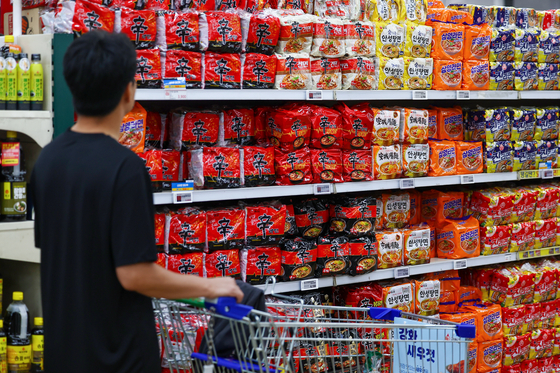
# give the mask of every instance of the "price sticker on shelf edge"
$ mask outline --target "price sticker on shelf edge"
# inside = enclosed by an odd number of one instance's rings
[[[529,254],[527,253],[529,252],[522,252],[521,254],[521,258],[526,259],[527,259]]]
[[[402,278],[409,277],[410,275],[410,271],[409,267],[402,267],[400,268],[396,268],[394,271],[394,278],[399,279],[397,278]]]
[[[473,175],[461,175],[461,184],[471,184],[475,183],[475,176]]]
[[[166,90],[165,93],[165,98],[171,100],[186,100],[187,98],[187,91],[185,90]]]
[[[537,170],[525,170],[523,171],[518,171],[518,179],[521,180],[530,179],[534,179],[539,178],[539,171]]]
[[[457,91],[457,94],[456,99],[459,100],[470,100],[470,91]]]
[[[300,283],[300,290],[303,291],[314,290],[319,288],[318,279],[310,279],[306,280],[302,280]]]
[[[401,179],[399,180],[400,184],[400,189],[410,189],[415,188],[415,180],[413,179]]]
[[[309,90],[307,91],[306,92],[306,100],[323,100],[323,92],[321,91],[313,91]]]
[[[555,249],[554,248],[550,248],[549,250],[549,254],[547,255],[554,255],[555,251]]]
[[[460,260],[455,260],[453,264],[454,270],[466,269],[467,267],[467,259],[458,259]]]
[[[413,90],[412,93],[412,100],[428,100],[428,91],[426,90]]]
[[[512,254],[505,254],[504,257],[504,261],[511,261],[512,259]]]
[[[550,179],[554,177],[554,170],[550,169],[543,169],[545,170],[541,170],[541,178],[544,179]]]
[[[326,184],[314,184],[314,194],[316,195],[320,195],[331,194],[332,192],[332,184],[324,183]]]
[[[193,192],[189,191],[184,191],[180,192],[172,192],[173,198],[173,203],[176,204],[183,204],[192,203],[193,201]]]

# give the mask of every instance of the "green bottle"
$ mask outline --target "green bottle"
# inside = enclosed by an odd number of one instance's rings
[[[32,61],[30,69],[31,82],[30,83],[31,110],[43,110],[43,97],[44,93],[43,82],[43,68],[41,62],[41,54],[32,54]],[[1,71],[0,73],[0,81],[1,79]]]
[[[6,69],[7,73],[6,88],[6,110],[17,110],[17,63],[13,53],[8,53],[6,56]]]
[[[30,84],[30,62],[27,53],[21,53],[19,59],[17,66],[17,110],[31,110]]]

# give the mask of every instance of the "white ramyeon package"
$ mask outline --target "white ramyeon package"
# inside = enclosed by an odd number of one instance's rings
[[[316,17],[308,14],[296,15],[283,15],[284,12],[279,12],[280,24],[281,25],[280,36],[277,47],[277,53],[282,54],[301,53],[310,54],[313,40],[313,27]]]
[[[345,44],[344,40],[345,36],[345,31],[343,21],[332,18],[325,19],[324,17],[320,19],[316,19],[313,26],[313,42],[311,51],[311,55],[315,57],[337,58],[345,56]]]
[[[310,61],[311,68],[312,88],[314,90],[338,90],[342,89],[342,78],[339,58],[326,58],[311,58]]]
[[[363,57],[374,57],[376,52],[375,50],[376,46],[375,39],[375,27],[373,23],[368,21],[344,21],[345,33],[345,52],[348,57],[354,57],[358,56]]]
[[[379,58],[355,57],[351,57],[349,58],[345,58],[340,60],[342,76],[342,89],[347,90],[376,90],[378,85]]]
[[[314,14],[319,17],[327,18],[334,18],[343,20],[358,19],[360,12],[360,5],[359,1],[349,1],[351,2],[340,0],[314,0]]]
[[[304,13],[309,14],[313,14],[314,0],[278,0],[277,3],[276,9],[283,10],[300,10]]]
[[[71,34],[72,32],[73,19],[75,10],[75,1],[63,1],[57,5],[57,12],[55,12],[54,29],[54,33],[62,33]]]
[[[304,90],[311,89],[312,84],[311,80],[310,63],[310,58],[305,54],[301,54],[281,55],[277,54],[277,68],[274,88],[285,90]]]

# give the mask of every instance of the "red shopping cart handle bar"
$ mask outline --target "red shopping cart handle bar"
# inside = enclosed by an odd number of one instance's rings
[[[198,353],[192,353],[191,358],[206,362],[211,359],[215,365],[221,367],[234,370],[240,373],[249,371],[252,372],[262,372],[275,373],[278,371],[270,367],[262,366],[258,364],[249,362],[241,362],[237,360],[224,358]]]

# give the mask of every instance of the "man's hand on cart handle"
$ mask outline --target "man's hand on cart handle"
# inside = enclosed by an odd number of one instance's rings
[[[235,297],[238,303],[242,302],[244,294],[236,283],[235,279],[228,277],[222,277],[218,278],[207,279],[212,282],[210,288],[210,294],[205,298]]]

